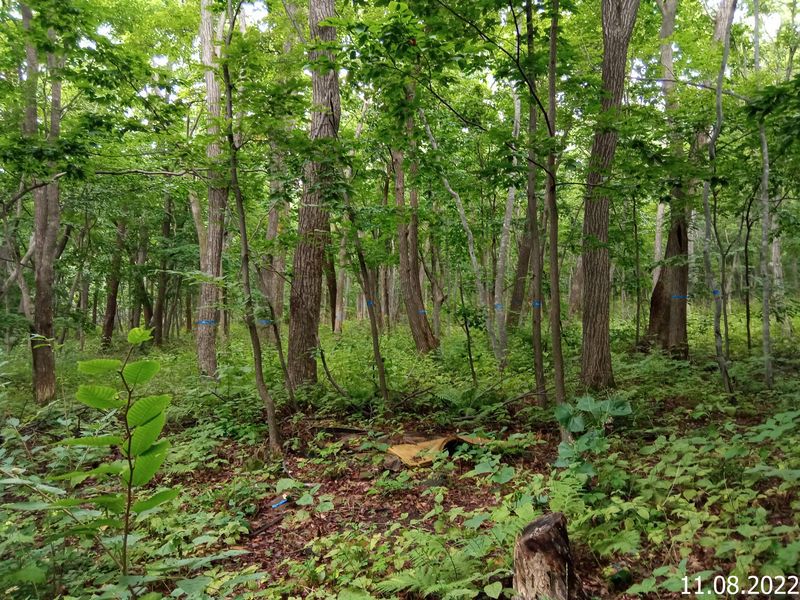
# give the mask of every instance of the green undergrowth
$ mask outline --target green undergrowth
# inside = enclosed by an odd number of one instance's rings
[[[777,386],[767,392],[760,383],[760,359],[734,355],[735,398],[722,393],[712,357],[695,349],[689,362],[632,353],[635,332],[626,324],[615,325],[615,391],[588,397],[575,388],[577,361],[573,349],[566,355],[571,404],[557,411],[533,402],[530,337],[522,330],[511,335],[509,368],[501,375],[479,335],[474,350],[479,385],[473,386],[463,335],[449,329],[437,354],[416,356],[409,337],[396,333],[381,338],[391,393],[389,406],[380,401],[365,324],[352,324],[340,338],[323,332],[323,345],[332,376],[348,394],[342,397],[322,376],[320,386],[296,394],[301,413],[283,418],[287,464],[266,454],[264,412],[254,388],[245,334],[237,329],[222,346],[219,381],[200,381],[188,339],[159,350],[143,344],[136,359],[158,362],[162,370],[136,394],[171,396],[161,437],[170,444],[165,462],[140,491],[145,499],[162,490],[177,490],[134,516],[128,541],[131,573],[126,580],[101,545],[117,543],[115,515],[84,500],[114,493],[114,479],[58,477],[79,470],[103,469],[123,456],[108,456],[108,448],[61,443],[68,438],[118,436],[119,416],[87,407],[74,397],[84,380],[77,363],[98,357],[95,339],[81,352],[70,342],[59,351],[59,400],[40,408],[27,401],[27,355],[19,349],[1,358],[0,595],[11,598],[177,598],[510,598],[514,538],[535,516],[556,510],[566,514],[576,562],[589,590],[602,599],[624,594],[667,599],[683,590],[683,578],[791,574],[800,569],[800,386],[789,340],[777,338]],[[501,441],[483,446],[463,446],[439,456],[429,468],[390,470],[383,465],[387,447],[404,433],[439,435],[459,431]],[[265,370],[281,414],[287,415],[287,398],[276,353],[267,349]],[[344,518],[346,500],[371,507],[397,506],[382,518]],[[260,529],[271,517],[269,504],[284,493],[293,501],[282,524]],[[316,426],[320,419],[361,430],[346,436]],[[559,446],[556,419],[572,433],[575,443]],[[699,338],[703,315],[692,318],[691,333]],[[743,349],[741,330],[735,328],[732,348]],[[118,357],[126,350],[122,342],[107,355]],[[565,339],[581,335],[567,323]],[[413,499],[423,510],[401,507]]]

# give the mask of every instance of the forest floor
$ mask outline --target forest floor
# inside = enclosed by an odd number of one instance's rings
[[[566,514],[576,569],[593,598],[678,598],[699,579],[707,598],[733,597],[729,588],[714,594],[715,578],[736,576],[742,589],[800,572],[800,362],[788,339],[777,343],[777,384],[773,390],[762,389],[758,358],[734,360],[735,398],[722,394],[712,357],[698,354],[688,363],[630,352],[621,343],[614,354],[617,389],[599,397],[574,395],[570,410],[558,416],[577,438],[572,446],[561,445],[552,410],[537,405],[531,389],[525,336],[513,337],[509,370],[499,377],[485,351],[477,350],[479,386],[471,385],[462,339],[452,334],[437,357],[418,358],[401,335],[384,341],[393,393],[389,408],[376,403],[367,339],[360,330],[353,341],[324,338],[331,373],[348,393],[345,397],[326,387],[297,397],[302,411],[281,421],[286,450],[281,460],[265,453],[263,409],[252,388],[244,335],[235,334],[224,353],[218,383],[197,379],[190,346],[179,344],[164,351],[148,350],[163,369],[145,392],[172,394],[165,434],[172,446],[167,462],[148,489],[179,488],[181,494],[138,521],[131,560],[153,592],[182,598],[510,598],[513,543],[521,528],[537,516],[554,510]],[[70,348],[63,352],[60,400],[46,407],[31,407],[21,390],[26,377],[22,353],[9,356],[4,373],[2,474],[61,487],[79,498],[107,491],[108,484],[92,477],[68,486],[53,475],[103,463],[104,449],[65,447],[55,441],[89,431],[98,436],[109,424],[70,398],[81,379],[74,363],[97,355]],[[67,519],[58,513],[16,509],[7,503],[0,508],[0,588],[11,598],[91,597],[90,590],[108,590],[114,569],[92,539],[64,533]],[[496,441],[483,445],[460,444],[436,456],[431,465],[408,468],[386,452],[391,445],[456,434],[470,434]],[[287,401],[276,359],[270,352],[266,370],[280,407]],[[36,500],[34,494],[8,484],[0,488],[4,503]]]

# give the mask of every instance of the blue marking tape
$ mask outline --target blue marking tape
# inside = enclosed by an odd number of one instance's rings
[[[418,309],[418,314],[420,314],[422,315],[427,313],[428,312],[424,309],[420,309],[419,311]]]
[[[274,509],[288,502],[288,499],[284,497],[281,501],[275,504],[271,505],[271,508]]]
[[[366,305],[369,306],[373,306],[374,304],[375,303],[371,300],[367,300]]]
[[[212,320],[198,320],[195,324],[202,325],[208,325],[213,326],[217,324],[215,320],[211,319]]]
[[[714,296],[718,296],[720,295],[720,291],[716,289],[713,290],[713,294]]]
[[[686,295],[671,295],[672,299],[688,299],[688,296]]]
[[[497,303],[493,306],[495,306],[495,310],[502,310],[503,308],[503,307],[502,303]]]
[[[272,324],[272,321],[269,319],[262,319],[258,320],[258,323],[262,325],[268,325]]]
[[[542,305],[540,300],[533,300],[532,302],[532,306],[535,308],[541,308]]]

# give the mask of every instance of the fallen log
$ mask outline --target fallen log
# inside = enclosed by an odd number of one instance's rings
[[[580,579],[575,571],[568,538],[566,518],[562,513],[556,512],[538,518],[527,525],[517,539],[514,552],[514,586],[517,600],[585,600],[587,596],[582,587]]]

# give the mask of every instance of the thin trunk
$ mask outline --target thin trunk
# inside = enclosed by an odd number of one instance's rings
[[[760,190],[761,196],[761,241],[760,272],[762,283],[762,348],[764,364],[764,377],[767,388],[771,388],[773,384],[773,371],[771,345],[770,314],[771,289],[770,256],[769,240],[771,227],[769,188],[770,167],[768,146],[764,121],[759,124],[759,134],[762,162],[762,173]],[[753,0],[754,24],[754,65],[757,77],[760,70],[760,23],[759,0]]]
[[[152,319],[150,326],[153,327],[153,337],[155,345],[162,346],[165,338],[165,306],[168,280],[167,269],[167,250],[170,244],[170,240],[172,211],[172,199],[168,194],[165,199],[164,208],[164,213],[161,230],[162,242],[156,297]]]
[[[665,202],[659,202],[657,208],[655,226],[654,252],[653,254],[655,267],[652,274],[652,284],[654,290],[656,286],[662,269],[661,261],[664,259],[663,242],[663,227],[665,212]],[[663,62],[664,53],[662,49],[662,60]],[[664,30],[664,26],[662,21],[662,33]],[[662,48],[666,45],[667,44],[662,44]],[[668,2],[670,0],[664,0]]]
[[[329,218],[327,206],[338,194],[336,183],[337,177],[331,156],[338,133],[341,109],[337,71],[329,68],[335,59],[332,51],[315,49],[310,52],[310,61],[313,66],[312,77],[312,98],[313,108],[310,136],[314,150],[314,158],[306,163],[303,195],[298,218],[298,241],[293,260],[293,278],[290,296],[290,321],[288,363],[293,386],[316,383],[317,377],[315,354],[318,345],[318,331],[320,316],[322,275],[325,247],[329,237]],[[335,15],[334,0],[310,0],[309,19],[311,38],[314,42],[333,43],[336,39],[336,28],[320,24]]]
[[[346,267],[347,253],[346,236],[342,235],[340,242],[337,260],[339,268],[336,285],[337,294],[334,313],[335,317],[334,333],[341,334],[345,317],[346,303],[346,281],[347,271]]]
[[[233,111],[233,85],[230,74],[229,63],[225,60],[222,68],[226,94],[226,132],[230,161],[230,185],[234,193],[237,210],[240,243],[241,273],[245,304],[245,319],[251,343],[253,354],[254,373],[256,388],[265,407],[267,415],[269,446],[274,453],[281,454],[281,438],[277,423],[275,404],[266,386],[263,373],[263,361],[261,344],[255,320],[255,310],[250,279],[250,253],[243,196],[238,178],[238,150],[233,129],[234,116]],[[225,42],[226,55],[232,39],[235,17],[229,5],[229,29]]]
[[[710,249],[712,238],[712,225],[710,204],[709,199],[711,191],[711,181],[706,179],[703,186],[703,202],[705,221],[703,255],[706,279],[706,284],[712,291],[715,306],[714,317],[715,352],[724,388],[727,393],[733,393],[732,383],[728,371],[728,362],[724,355],[722,334],[720,324],[723,304],[720,290],[716,286],[710,255]],[[723,42],[723,52],[722,59],[716,82],[716,118],[708,144],[708,150],[709,160],[713,168],[716,157],[716,144],[721,132],[723,124],[722,97],[722,89],[730,48],[730,34],[737,0],[723,0],[718,13],[715,31],[715,40]]]
[[[494,292],[494,307],[497,344],[495,357],[501,370],[505,369],[506,362],[507,340],[506,319],[504,315],[504,305],[506,267],[516,195],[516,187],[513,183],[508,189],[496,266]],[[516,90],[512,90],[514,113],[512,132],[512,151],[516,151],[516,141],[519,136],[521,112],[521,102]],[[512,156],[512,169],[517,167],[517,158],[515,152]]]
[[[124,249],[126,233],[126,225],[124,221],[120,220],[117,225],[116,234],[116,242],[115,251],[112,259],[110,272],[107,279],[106,288],[106,303],[101,340],[101,349],[106,350],[110,348],[117,316],[118,300],[121,271],[121,260]]]
[[[547,160],[547,179],[545,191],[545,199],[549,221],[550,327],[554,376],[555,398],[557,406],[566,403],[566,393],[561,331],[561,304],[558,241],[559,224],[556,191],[556,118],[557,114],[556,95],[559,1],[553,0],[549,35],[548,86],[548,135],[550,139]],[[561,441],[567,442],[571,440],[571,436],[564,426],[560,426]]]

